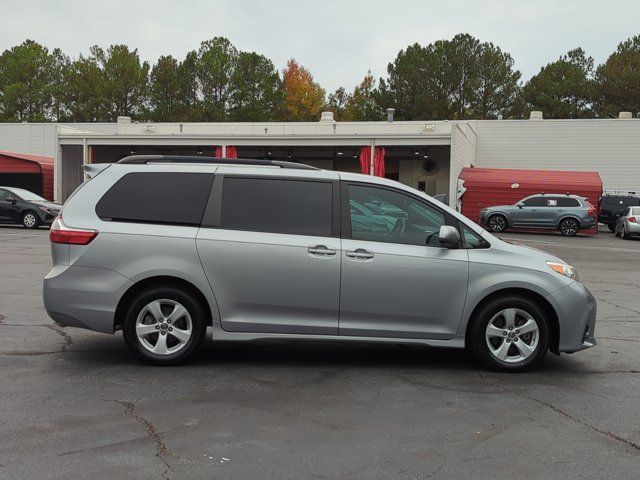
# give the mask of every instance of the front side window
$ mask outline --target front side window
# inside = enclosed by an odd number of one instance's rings
[[[522,201],[523,204],[528,207],[542,206],[546,206],[546,200],[542,197],[532,197]]]
[[[5,201],[7,199],[8,195],[8,191],[1,189],[0,190],[0,201]]]
[[[183,225],[196,225],[200,224],[213,181],[213,174],[197,173],[178,173],[160,172],[142,173],[129,173],[116,182],[99,201],[96,206],[96,214],[104,221],[115,221]]]
[[[474,249],[489,248],[490,246],[489,242],[485,240],[466,226],[461,224],[462,235],[465,248]]]
[[[416,245],[441,246],[438,239],[440,227],[446,224],[444,214],[440,211],[406,194],[382,188],[356,185],[349,185],[348,189],[350,212],[351,235],[353,239],[357,240]]]
[[[225,177],[223,185],[221,227],[227,229],[328,237],[332,235],[332,198],[333,186],[331,182],[258,178],[243,178]]]

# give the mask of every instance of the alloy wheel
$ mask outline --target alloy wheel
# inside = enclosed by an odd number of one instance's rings
[[[577,223],[576,221],[571,219],[567,219],[562,222],[560,226],[561,233],[568,236],[572,236],[576,234],[578,229]]]
[[[136,335],[141,345],[150,352],[159,355],[169,355],[180,351],[191,339],[193,328],[191,316],[185,307],[177,301],[169,299],[158,299],[147,304],[138,314],[135,327]]]
[[[494,315],[488,323],[485,332],[486,343],[492,355],[500,361],[508,363],[516,363],[525,360],[535,353],[539,340],[539,326],[535,319],[527,312],[519,308],[508,308],[500,311]]]
[[[504,218],[504,217],[497,215],[492,217],[489,220],[489,226],[492,231],[496,232],[500,232],[504,230],[506,226],[506,222]]]

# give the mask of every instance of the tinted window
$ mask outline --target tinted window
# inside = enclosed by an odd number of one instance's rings
[[[542,197],[533,197],[523,201],[521,202],[525,204],[524,205],[529,207],[534,206],[546,206],[546,200]]]
[[[348,189],[349,193],[351,232],[352,238],[357,240],[420,245],[440,246],[438,238],[440,227],[445,224],[445,218],[442,212],[409,195],[387,189],[354,185],[350,185]]]
[[[6,200],[6,199],[8,196],[8,191],[1,189],[0,190],[0,201]]]
[[[96,213],[103,220],[185,225],[200,225],[204,209],[210,192],[214,174],[190,173],[159,173],[131,173],[124,176],[109,189],[96,206]]]
[[[292,180],[244,178],[228,178],[224,180],[222,195],[222,211],[221,228],[278,233],[320,236],[332,236],[332,184],[327,182]]]
[[[562,197],[558,199],[558,206],[563,207],[579,207],[580,205],[579,201],[577,199],[568,197],[562,198]]]
[[[460,223],[465,248],[473,249],[484,248],[489,248],[490,244],[474,232],[464,225]]]

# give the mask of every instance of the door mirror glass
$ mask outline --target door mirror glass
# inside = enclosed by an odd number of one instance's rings
[[[441,225],[439,232],[439,240],[440,244],[446,248],[453,249],[458,248],[460,244],[460,235],[458,231],[455,227],[448,225]]]

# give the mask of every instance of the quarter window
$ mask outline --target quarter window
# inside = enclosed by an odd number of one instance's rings
[[[349,195],[351,237],[356,240],[371,241],[417,245],[441,246],[438,239],[440,227],[446,224],[444,214],[440,211],[406,194],[386,189],[356,185],[349,185],[348,189]]]
[[[213,174],[195,173],[142,172],[140,173],[129,173],[116,182],[99,201],[96,206],[96,213],[103,221],[114,221],[166,224],[183,225],[200,225],[213,180]]]
[[[332,198],[333,185],[329,182],[257,178],[239,178],[227,177],[224,181],[222,195],[222,208],[221,227],[227,229],[328,237],[332,235]]]

